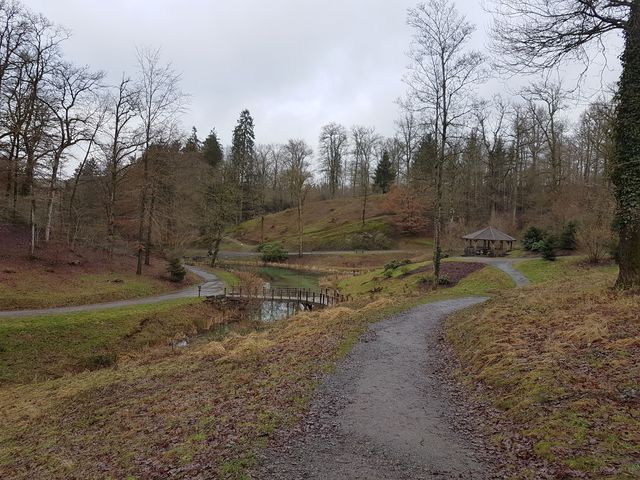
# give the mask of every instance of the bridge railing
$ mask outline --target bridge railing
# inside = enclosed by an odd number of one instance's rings
[[[304,289],[289,287],[264,287],[260,288],[243,286],[235,286],[225,289],[224,293],[225,297],[262,300],[283,301],[289,301],[326,306],[333,306],[352,299],[352,297],[342,294],[336,290],[332,289],[324,289],[320,290]]]

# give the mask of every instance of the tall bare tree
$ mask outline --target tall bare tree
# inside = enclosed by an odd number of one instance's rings
[[[298,235],[298,254],[301,258],[303,254],[303,236],[304,232],[302,215],[304,203],[310,186],[310,181],[312,177],[310,170],[310,158],[313,154],[312,149],[308,146],[304,140],[296,139],[291,139],[285,146],[285,162],[286,168],[284,173],[291,197],[296,207],[297,213]]]
[[[439,284],[442,250],[441,245],[443,206],[443,171],[448,158],[452,131],[470,111],[473,97],[472,87],[483,79],[482,65],[484,60],[480,53],[468,49],[475,27],[460,14],[451,0],[430,0],[408,10],[408,23],[414,32],[409,55],[411,64],[405,78],[411,100],[417,111],[426,116],[431,122],[437,145],[437,159],[435,163],[434,250],[433,255],[435,280],[434,285]]]
[[[351,128],[352,148],[352,155],[354,159],[354,163],[359,166],[357,173],[356,183],[357,193],[362,197],[362,213],[361,217],[362,225],[365,225],[366,219],[366,212],[371,184],[371,168],[374,158],[379,154],[382,140],[373,127],[355,126]]]
[[[125,172],[131,165],[135,154],[144,143],[143,133],[136,123],[140,107],[140,93],[134,86],[130,78],[123,75],[122,79],[107,100],[109,104],[109,118],[105,125],[105,131],[100,140],[99,145],[104,157],[105,181],[104,185],[106,197],[105,206],[107,221],[108,256],[113,259],[116,237],[116,202],[118,198],[119,186]]]
[[[92,142],[94,131],[91,124],[96,117],[96,103],[99,84],[104,75],[100,72],[96,73],[92,72],[86,67],[77,67],[62,61],[54,71],[52,76],[47,86],[47,93],[42,100],[50,111],[55,129],[52,140],[54,144],[51,155],[51,170],[47,203],[47,217],[45,229],[45,241],[49,243],[52,227],[54,203],[57,187],[60,167],[65,153],[72,147],[81,142]]]
[[[170,140],[171,133],[174,129],[175,122],[174,118],[180,111],[183,106],[184,96],[179,87],[180,75],[175,72],[171,64],[161,64],[160,51],[156,49],[138,49],[139,83],[137,87],[140,93],[139,112],[144,131],[142,159],[143,167],[143,183],[141,188],[138,227],[138,249],[136,274],[141,275],[142,271],[143,257],[149,265],[149,251],[151,247],[151,228],[146,229],[147,235],[145,240],[145,219],[152,225],[152,211],[148,206],[149,188],[150,162],[149,149],[154,142],[166,142]]]
[[[335,123],[331,123],[322,127],[319,139],[319,147],[322,163],[322,169],[325,174],[331,197],[335,198],[336,194],[341,183],[343,171],[343,160],[347,154],[348,150],[348,135],[345,127]]]

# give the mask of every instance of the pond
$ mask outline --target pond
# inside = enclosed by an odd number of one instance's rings
[[[273,287],[289,287],[316,290],[320,289],[320,280],[323,275],[316,273],[276,267],[265,266],[256,268],[256,273]]]

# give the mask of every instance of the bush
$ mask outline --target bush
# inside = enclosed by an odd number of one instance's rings
[[[578,242],[577,239],[577,224],[574,222],[569,222],[564,228],[561,234],[559,242],[559,248],[563,250],[576,250]]]
[[[187,272],[182,263],[180,257],[174,257],[169,260],[167,270],[170,276],[171,281],[178,283],[183,281],[185,277]]]
[[[404,266],[411,264],[411,261],[407,259],[403,259],[405,260],[392,260],[386,264],[385,264],[384,268],[385,272],[386,270],[390,270],[392,271]]]
[[[525,250],[530,251],[539,251],[539,248],[543,245],[539,242],[544,242],[546,235],[545,231],[534,226],[531,226],[525,233],[523,237],[522,243]]]
[[[262,253],[261,257],[264,262],[280,262],[288,260],[288,254],[281,244],[275,243],[266,243],[262,244],[258,247],[260,252]]]
[[[541,250],[542,254],[544,259],[548,261],[556,261],[556,250],[555,252],[556,244],[556,239],[552,236],[550,236],[544,240]]]
[[[363,233],[353,235],[350,240],[350,245],[353,250],[364,250],[368,251],[373,250],[385,250],[390,248],[391,243],[388,237],[383,233],[378,233],[374,234],[365,232]]]

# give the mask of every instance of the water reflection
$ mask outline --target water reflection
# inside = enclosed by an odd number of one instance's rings
[[[304,308],[300,303],[296,302],[270,301],[262,301],[256,309],[253,320],[269,323],[288,318],[294,315]]]

